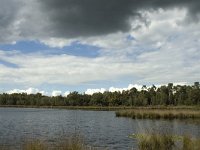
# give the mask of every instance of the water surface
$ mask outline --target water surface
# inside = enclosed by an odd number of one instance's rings
[[[27,108],[0,108],[0,145],[10,145],[16,148],[24,139],[32,138],[41,139],[51,143],[62,137],[70,136],[75,133],[83,135],[86,143],[90,145],[95,146],[107,147],[112,150],[120,150],[137,149],[137,141],[128,137],[131,133],[143,133],[147,131],[155,130],[160,132],[164,132],[182,135],[188,134],[196,137],[200,137],[200,124],[194,124],[186,122],[174,120],[175,121],[155,120],[135,120],[127,118],[121,118],[115,117],[115,111],[89,111],[77,110],[49,109]]]

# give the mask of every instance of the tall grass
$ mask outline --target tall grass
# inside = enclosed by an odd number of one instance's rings
[[[119,117],[129,117],[135,119],[188,119],[186,118],[194,119],[199,118],[200,120],[200,110],[196,110],[178,109],[132,109],[130,110],[122,110],[116,111],[116,116]]]
[[[59,142],[55,150],[87,150],[87,147],[91,147],[89,148],[92,149],[92,147],[86,145],[83,139],[83,138],[78,135],[74,135],[76,136],[72,136],[71,138],[65,139]]]
[[[27,141],[23,144],[22,149],[25,150],[47,150],[48,147],[47,144],[39,140],[33,140],[31,141]]]
[[[175,136],[164,134],[146,134],[148,135],[138,136],[137,135],[138,143],[138,149],[141,150],[200,150],[200,139],[194,139],[188,136],[184,136],[180,139],[181,138],[177,139]]]
[[[58,139],[60,140],[52,144],[51,145],[46,142],[42,141],[43,140],[33,139],[29,139],[24,142],[23,143],[23,144],[19,146],[20,148],[20,150],[95,150],[97,149],[91,146],[87,145],[86,145],[82,137],[73,135],[72,137],[63,139]],[[1,147],[0,145],[0,150],[15,150],[15,148],[7,146]],[[18,149],[17,147],[16,149]]]
[[[181,149],[186,150],[200,150],[200,139],[192,139],[192,138],[188,136],[184,136],[183,141],[183,148]]]
[[[143,138],[139,139],[138,148],[140,150],[171,150],[175,147],[175,143],[172,137],[168,135],[164,135],[162,136],[157,134],[153,134],[149,136],[144,136]]]

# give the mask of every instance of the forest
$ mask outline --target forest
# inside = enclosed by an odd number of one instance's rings
[[[125,90],[121,92],[111,92],[107,91],[103,93],[95,93],[91,95],[88,95],[84,93],[79,93],[75,91],[70,93],[67,97],[59,96],[52,97],[43,95],[39,93],[35,94],[19,93],[8,94],[6,93],[0,94],[0,105],[12,105],[35,106],[148,106],[163,105],[165,106],[170,105],[174,106],[181,105],[200,105],[200,83],[195,81],[193,85],[178,85],[174,86],[173,83],[167,83],[169,84],[158,87],[154,85],[148,88],[144,85],[140,91],[133,87],[133,88],[129,90]]]

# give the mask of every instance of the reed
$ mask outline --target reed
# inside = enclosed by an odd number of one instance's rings
[[[39,140],[34,140],[30,141],[26,141],[23,145],[22,148],[24,150],[47,150],[47,146],[48,148],[47,144]]]
[[[135,119],[189,119],[187,118],[194,119],[200,119],[200,110],[182,109],[131,109],[129,110],[122,110],[116,111],[116,116],[119,117],[129,117]]]
[[[86,150],[88,149],[86,148],[91,146],[87,146],[84,142],[83,138],[78,135],[75,135],[69,138],[67,138],[65,139],[60,141],[56,147],[55,150]],[[91,149],[92,150],[92,146]]]
[[[23,150],[89,150],[87,149],[91,150],[95,150],[96,149],[92,147],[85,144],[81,137],[76,136],[72,136],[74,137],[64,139],[60,139],[62,140],[58,142],[53,145],[49,145],[46,143],[38,140],[25,143],[23,147]]]
[[[149,136],[142,136],[144,137],[139,139],[138,148],[140,150],[171,150],[175,147],[175,143],[173,139],[170,135],[164,135],[162,136],[157,134],[153,134]]]
[[[193,139],[189,136],[185,136],[184,135],[183,142],[182,150],[200,150],[200,139]]]
[[[20,144],[20,150],[96,150],[98,149],[88,145],[86,145],[82,137],[78,135],[73,135],[73,136],[65,138],[61,138],[56,141],[52,144],[50,144],[42,140],[34,139],[27,139],[26,142],[25,140],[21,146]],[[0,146],[0,150],[12,150],[13,148],[7,146],[3,147]]]
[[[166,134],[157,134],[153,133],[153,134],[133,135],[135,136],[132,136],[138,139],[138,149],[141,150],[200,150],[200,139],[191,138],[190,136],[181,136],[183,137],[174,136]]]

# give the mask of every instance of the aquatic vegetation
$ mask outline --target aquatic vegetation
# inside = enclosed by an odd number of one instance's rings
[[[129,117],[135,119],[188,119],[186,118],[195,119],[200,119],[200,111],[198,110],[180,109],[131,109],[127,110],[122,110],[116,111],[116,116],[119,117]]]
[[[50,144],[42,140],[36,139],[27,139],[27,140],[23,142],[23,144],[19,146],[21,150],[95,150],[98,148],[95,148],[86,144],[81,136],[74,136],[73,134],[73,136],[65,138],[62,138],[57,141],[53,144]],[[15,149],[15,148],[8,146],[0,146],[0,150],[11,150]],[[18,147],[17,149],[19,149]]]
[[[47,149],[47,145],[43,142],[39,140],[35,140],[31,141],[28,141],[23,144],[22,149],[25,150],[46,150]]]
[[[192,137],[186,136],[179,136],[175,135],[163,134],[149,133],[151,134],[133,134],[128,137],[133,138],[134,138],[138,140],[138,149],[141,150],[199,150],[200,148],[200,139],[190,138]]]
[[[63,140],[60,141],[57,145],[55,149],[56,150],[86,150],[88,149],[86,148],[91,146],[87,146],[84,142],[83,138],[81,136],[77,135],[73,136],[71,138],[67,138]],[[91,148],[92,150],[92,147]]]
[[[175,143],[173,139],[170,135],[165,135],[161,136],[156,134],[154,134],[150,136],[143,136],[143,138],[141,138],[138,144],[138,146],[139,150],[171,150],[175,147]]]
[[[184,136],[183,141],[183,145],[182,149],[185,150],[200,150],[200,139],[192,139],[192,138],[188,136]]]

